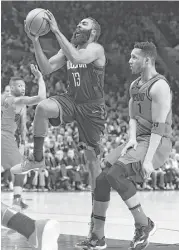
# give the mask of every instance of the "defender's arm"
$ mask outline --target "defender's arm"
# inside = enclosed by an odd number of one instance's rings
[[[25,144],[26,132],[26,106],[25,106],[22,111],[21,114],[21,122],[20,126],[21,138],[21,144],[25,145],[23,144]]]
[[[133,107],[133,101],[132,96],[129,101],[129,114],[130,118],[129,125],[129,140],[136,140],[136,121],[134,112]]]
[[[167,82],[162,79],[156,82],[151,89],[150,94],[150,95],[152,99],[152,117],[153,125],[151,133],[150,141],[149,146],[147,153],[145,157],[145,162],[151,162],[158,147],[165,130],[165,124],[167,116],[171,108],[171,91],[169,86]]]
[[[20,106],[25,105],[29,106],[38,104],[38,103],[46,98],[46,88],[45,83],[43,79],[43,77],[40,77],[38,81],[39,86],[38,95],[36,96],[31,97],[25,96],[23,96],[15,98],[15,105]]]

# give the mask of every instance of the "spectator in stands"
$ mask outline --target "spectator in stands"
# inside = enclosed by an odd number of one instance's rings
[[[39,180],[38,184],[39,188],[38,189],[39,191],[43,191],[43,192],[48,190],[46,188],[45,190],[46,182],[46,178],[48,177],[48,173],[47,169],[40,169],[39,171],[38,182]]]
[[[152,181],[151,186],[153,189],[154,190],[160,189],[163,190],[165,189],[164,180],[165,173],[160,167],[159,169],[152,172],[151,177]]]

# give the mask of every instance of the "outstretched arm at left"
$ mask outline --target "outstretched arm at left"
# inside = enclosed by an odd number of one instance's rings
[[[170,88],[167,82],[161,79],[156,82],[152,87],[150,91],[150,95],[152,99],[152,111],[151,109],[152,114],[152,118],[154,129],[152,129],[149,146],[148,149],[144,162],[152,162],[155,153],[160,143],[162,136],[162,128],[164,128],[167,116],[171,108],[171,102],[172,96]],[[160,131],[158,129],[157,131],[157,126],[161,128]],[[156,126],[156,130],[155,132],[155,128]]]

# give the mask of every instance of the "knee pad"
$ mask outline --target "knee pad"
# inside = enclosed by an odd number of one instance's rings
[[[113,189],[116,190],[124,201],[127,200],[136,194],[136,187],[132,180],[128,179],[129,175],[127,168],[130,168],[131,164],[125,165],[121,162],[117,162],[117,163],[113,165],[107,174],[106,178]]]
[[[106,174],[107,173],[103,172],[96,178],[96,186],[94,192],[94,200],[102,202],[108,202],[110,199],[110,194],[111,188],[109,183],[107,179],[106,178]]]

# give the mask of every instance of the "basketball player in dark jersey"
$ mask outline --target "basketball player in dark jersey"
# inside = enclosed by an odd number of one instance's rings
[[[41,70],[45,74],[49,74],[61,68],[66,64],[69,84],[67,93],[57,96],[52,97],[42,102],[37,106],[34,119],[34,147],[33,160],[29,161],[20,169],[16,168],[15,172],[24,171],[39,167],[43,165],[43,147],[44,139],[47,133],[48,121],[54,126],[58,126],[63,123],[69,123],[75,120],[78,125],[80,141],[82,145],[86,148],[86,155],[88,162],[89,169],[92,178],[91,182],[92,194],[95,187],[95,180],[101,171],[99,158],[100,152],[100,139],[103,134],[106,116],[104,96],[104,73],[106,60],[103,47],[97,42],[101,32],[101,28],[97,21],[91,18],[84,19],[78,24],[70,43],[60,31],[53,15],[47,10],[48,20],[52,31],[55,35],[60,45],[61,49],[58,53],[48,60],[42,50],[38,37],[33,37],[27,29],[27,27],[25,27],[27,34],[33,43],[35,51],[36,59]],[[92,222],[90,226],[94,226]]]
[[[155,68],[155,62],[157,55],[156,47],[153,43],[146,42],[136,43],[132,51],[129,63],[133,73],[142,75],[131,84],[130,89],[129,114],[130,118],[129,125],[129,141],[123,145],[119,146],[109,154],[104,162],[105,166],[104,171],[96,178],[96,187],[94,193],[93,218],[94,226],[91,239],[82,248],[101,249],[106,249],[104,233],[104,228],[107,208],[109,204],[111,187],[116,190],[129,209],[133,216],[135,223],[135,233],[129,249],[134,250],[141,250],[147,247],[150,235],[155,231],[155,225],[153,221],[146,216],[136,195],[136,187],[135,183],[142,183],[145,179],[149,178],[152,171],[161,167],[168,158],[172,148],[171,138],[172,134],[172,112],[171,108],[172,100],[172,95],[169,84],[165,77],[159,74]]]

